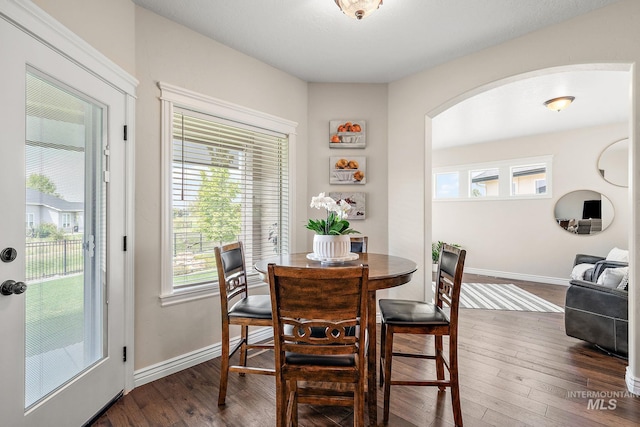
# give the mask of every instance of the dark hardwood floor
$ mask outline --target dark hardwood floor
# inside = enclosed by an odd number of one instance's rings
[[[564,332],[563,313],[544,313],[467,309],[461,309],[459,341],[461,395],[463,418],[466,426],[637,426],[640,422],[640,398],[628,396],[624,380],[626,361],[606,354],[584,342],[567,336]],[[275,424],[275,382],[273,377],[254,375],[230,375],[226,407],[217,407],[219,359],[215,359],[137,388],[119,400],[92,425],[97,427],[118,426],[270,426]],[[393,386],[391,391],[390,426],[452,426],[453,420],[449,391],[438,393],[437,388]],[[346,408],[309,407],[300,405],[300,426],[351,426],[353,421],[352,412]],[[565,287],[466,274],[465,281],[489,283],[513,283],[558,305],[564,306]],[[434,375],[434,365],[428,361],[394,359],[394,377],[418,377],[423,373]],[[405,338],[400,334],[395,341],[398,348],[433,348],[431,339]],[[268,366],[274,362],[272,352],[260,352],[252,355],[253,362]],[[378,395],[379,421],[382,417],[382,392]]]

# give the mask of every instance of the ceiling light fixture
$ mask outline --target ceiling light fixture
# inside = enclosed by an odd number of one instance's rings
[[[574,101],[575,97],[571,96],[563,96],[548,100],[548,101],[544,102],[544,105],[551,110],[557,111],[558,112],[566,108]]]
[[[335,2],[345,15],[360,20],[364,17],[369,15],[376,10],[382,5],[383,0],[335,0]]]

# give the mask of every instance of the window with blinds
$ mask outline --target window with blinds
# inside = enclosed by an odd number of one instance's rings
[[[211,116],[176,108],[173,114],[172,137],[172,215],[171,232],[173,260],[173,288],[178,289],[217,281],[214,246],[241,240],[244,245],[248,274],[254,270],[250,267],[259,259],[281,253],[288,247],[289,207],[288,139],[286,135]]]

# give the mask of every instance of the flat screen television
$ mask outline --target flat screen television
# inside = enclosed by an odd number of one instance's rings
[[[602,219],[601,206],[601,200],[585,200],[583,204],[583,208],[582,219]]]

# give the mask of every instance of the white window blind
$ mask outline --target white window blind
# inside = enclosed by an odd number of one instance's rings
[[[187,110],[175,108],[173,116],[172,177],[172,212],[173,288],[178,289],[217,281],[214,246],[241,240],[244,246],[248,274],[253,272],[252,266],[258,259],[284,252],[288,248],[289,206],[288,139],[286,135]]]

